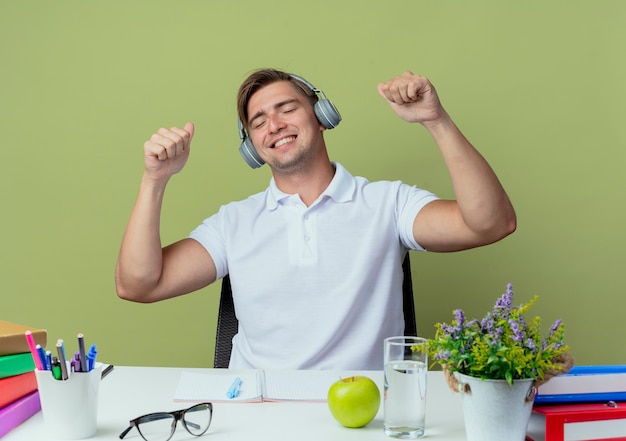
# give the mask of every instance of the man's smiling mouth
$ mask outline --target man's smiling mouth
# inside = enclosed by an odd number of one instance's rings
[[[294,136],[291,136],[284,138],[276,142],[273,147],[279,147],[295,140],[297,138]]]

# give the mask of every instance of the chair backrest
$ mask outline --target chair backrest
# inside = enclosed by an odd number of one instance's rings
[[[229,364],[232,347],[232,340],[238,329],[238,321],[235,315],[232,293],[229,276],[228,275],[223,278],[222,283],[218,316],[214,360],[214,368],[228,368]],[[409,336],[417,336],[413,291],[409,254],[408,251],[402,265],[404,277],[403,282],[403,307],[405,326],[404,335]]]
[[[415,315],[415,309],[412,280],[410,259],[409,258],[409,253],[407,252],[402,265],[404,277],[402,290],[403,294],[403,299],[404,329],[404,336],[417,336],[416,320]]]
[[[222,280],[217,326],[214,359],[214,368],[228,368],[229,364],[232,347],[232,340],[238,329],[238,321],[235,315],[230,279],[227,274]]]

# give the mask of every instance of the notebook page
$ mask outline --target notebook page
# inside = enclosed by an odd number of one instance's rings
[[[314,371],[292,370],[269,370],[265,372],[265,381],[264,400],[271,401],[303,401],[326,402],[328,391],[331,385],[340,379],[350,376],[336,371],[330,371],[318,370]]]
[[[182,371],[174,397],[174,401],[198,401],[221,402],[260,402],[262,399],[262,390],[261,377],[259,371],[251,370],[212,370],[214,371],[200,373],[187,371]],[[227,392],[237,377],[241,379],[241,383],[239,392],[235,398],[227,398]]]

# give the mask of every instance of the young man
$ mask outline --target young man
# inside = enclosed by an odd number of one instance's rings
[[[315,113],[321,92],[299,77],[283,72],[268,69],[255,72],[239,88],[238,105],[242,138],[260,163],[267,163],[274,175],[266,191],[224,206],[195,229],[189,237],[162,248],[158,224],[166,182],[186,164],[195,127],[189,122],[182,128],[160,129],[144,144],[145,168],[137,200],[124,236],[116,270],[116,287],[119,297],[138,302],[154,302],[195,291],[229,274],[240,328],[234,339],[230,366],[240,368],[353,369],[382,369],[382,339],[403,333],[401,262],[409,249],[448,252],[477,247],[498,241],[516,229],[516,218],[511,203],[490,166],[460,132],[440,103],[435,89],[427,78],[407,72],[377,86],[379,94],[404,121],[423,125],[437,143],[452,178],[456,200],[441,200],[430,192],[395,181],[372,182],[350,175],[345,168],[329,159],[323,134],[330,125]]]

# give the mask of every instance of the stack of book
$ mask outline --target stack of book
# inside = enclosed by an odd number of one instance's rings
[[[555,377],[539,387],[528,428],[527,441],[594,441],[599,440],[626,441],[626,365],[607,365],[605,366],[576,366],[566,374]]]
[[[25,335],[26,331],[30,331],[34,338],[35,343],[45,349],[47,341],[47,331],[0,320],[0,438],[39,411],[41,407],[34,370],[35,364]]]

